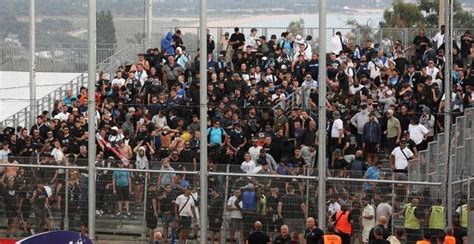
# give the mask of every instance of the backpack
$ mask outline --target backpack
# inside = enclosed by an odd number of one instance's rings
[[[245,211],[256,211],[257,204],[256,200],[255,191],[244,191],[242,194],[242,210]]]

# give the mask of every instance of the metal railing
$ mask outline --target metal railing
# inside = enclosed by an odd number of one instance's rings
[[[419,28],[354,28],[347,27],[343,28],[327,28],[327,32],[328,36],[333,36],[338,30],[347,38],[349,42],[355,45],[363,45],[366,39],[370,39],[375,43],[381,43],[384,39],[388,38],[392,40],[400,40],[404,47],[408,47],[412,42],[414,38],[419,32]],[[198,49],[198,41],[199,27],[178,27],[172,27],[167,30],[173,32],[177,29],[180,29],[182,33],[184,44],[186,45],[188,52],[193,53]],[[235,27],[208,27],[209,33],[213,36],[216,43],[216,51],[221,51],[221,45],[219,45],[220,37],[226,32],[232,34]],[[258,27],[259,35],[265,35],[268,39],[273,33],[279,38],[282,32],[287,31],[287,27]],[[313,44],[317,44],[319,28],[315,27],[305,27],[302,31],[302,35],[311,35],[313,38]],[[453,31],[454,39],[459,43],[459,39],[466,30],[470,30],[472,34],[473,29],[469,29],[455,28]],[[425,28],[425,35],[429,38],[435,37],[433,36],[440,31],[436,28]],[[244,27],[241,27],[241,32],[248,36],[252,27],[253,26],[248,26]]]
[[[88,47],[70,47],[52,46],[40,48],[36,51],[36,72],[73,72],[77,73],[82,72],[87,69],[87,59]],[[0,71],[22,71],[27,72],[29,69],[29,52],[27,48],[21,47],[0,47]],[[99,63],[114,54],[116,50],[115,46],[110,47],[97,47],[97,62]]]
[[[67,90],[72,90],[73,94],[77,94],[80,88],[86,84],[87,80],[87,72],[85,72],[59,87],[52,92],[43,97],[37,101],[37,111],[50,111],[52,110],[56,100],[60,100],[64,98]],[[110,56],[97,65],[97,70],[110,74],[114,74],[118,66],[126,61],[134,61],[137,54],[143,47],[142,45],[130,44],[117,51],[111,56]],[[19,126],[24,126],[26,127],[30,125],[30,117],[29,115],[30,109],[29,105],[0,122],[0,128],[11,127],[15,128]]]
[[[100,239],[105,240],[113,235],[117,238],[133,237],[144,241],[149,234],[147,226],[158,226],[163,231],[165,211],[160,213],[162,217],[153,216],[152,197],[159,202],[158,197],[163,196],[165,183],[157,180],[169,175],[174,199],[183,192],[182,188],[188,184],[199,187],[198,171],[191,171],[192,164],[174,163],[184,167],[186,171],[181,171],[177,168],[173,171],[163,170],[159,161],[149,161],[150,169],[142,170],[129,168],[97,167],[97,175],[92,177],[97,178],[96,199],[84,199],[87,191],[87,167],[76,166],[73,162],[66,161],[63,165],[45,164],[44,158],[16,158],[19,164],[0,164],[0,167],[9,167],[8,173],[17,166],[16,177],[21,199],[28,192],[31,196],[41,182],[51,191],[49,205],[48,228],[55,229],[80,230],[80,221],[87,213],[87,201],[95,201],[99,210],[96,214],[96,231],[99,235],[108,235]],[[266,199],[270,199],[272,191],[277,190],[280,197],[288,193],[288,186],[292,185],[305,204],[306,210],[300,221],[309,216],[317,218],[317,196],[318,178],[314,171],[296,171],[290,166],[287,173],[278,174],[274,171],[270,173],[257,172],[249,174],[243,173],[240,165],[221,164],[210,166],[214,169],[209,172],[209,186],[220,194],[223,206],[215,206],[210,200],[209,222],[215,222],[211,217],[220,218],[222,222],[218,231],[222,233],[221,238],[229,240],[230,225],[234,217],[226,207],[229,199],[236,190],[244,191],[248,190],[254,191],[258,196],[265,195]],[[418,186],[435,190],[441,186],[441,182],[411,181],[401,181],[381,175],[380,179],[372,179],[337,177],[327,177],[328,183],[326,192],[328,199],[350,203],[352,209],[357,208],[352,202],[359,202],[362,194],[369,195],[374,203],[387,202],[394,208],[394,212],[399,212],[409,198],[407,190],[411,192]],[[270,221],[277,213],[276,209],[270,209],[270,200],[258,203],[261,207],[253,214],[241,220],[244,227],[239,228],[236,240],[248,232],[254,221],[258,219],[264,221],[265,229],[272,233],[277,226]],[[127,172],[131,174],[130,191],[125,193],[130,206],[118,214],[118,205],[123,193],[113,191],[112,180],[114,172]],[[392,220],[392,227],[402,226],[402,219],[394,216]],[[377,190],[371,191],[366,189],[367,183],[377,184]],[[26,213],[37,213],[37,208],[30,212],[26,209],[20,210],[26,220]],[[429,208],[432,201],[421,201],[421,206]],[[0,229],[5,223],[4,215],[0,213]],[[53,179],[52,170],[63,176]],[[200,238],[197,227],[193,225],[196,237]],[[255,188],[251,189],[245,187],[251,182]],[[196,191],[196,199],[200,200],[199,191]],[[39,229],[36,222],[30,227]],[[437,197],[425,196],[425,198],[432,200]],[[419,192],[413,195],[420,196]],[[117,163],[112,161],[112,166]],[[174,217],[173,211],[170,217]]]

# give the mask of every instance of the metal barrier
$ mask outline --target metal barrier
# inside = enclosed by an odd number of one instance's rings
[[[50,47],[46,48],[38,48],[40,49],[36,54],[37,72],[72,72],[77,73],[84,72],[87,68],[87,57],[88,47],[82,47],[66,48],[62,47]],[[28,59],[29,52],[27,48],[21,47],[0,47],[0,71],[21,71],[28,72],[29,68],[29,57]],[[116,48],[97,48],[97,61],[99,63],[111,56],[115,53]]]
[[[384,39],[399,40],[405,48],[411,45],[414,38],[419,32],[419,28],[351,28],[345,27],[347,28],[327,28],[328,36],[333,36],[338,30],[354,45],[358,45],[362,46],[367,39],[371,39],[375,43],[381,43]],[[189,52],[194,52],[198,47],[198,41],[199,27],[183,27],[177,26],[169,29],[169,31],[173,32],[177,29],[181,30],[182,34],[185,38],[183,40]],[[221,36],[226,32],[232,34],[234,27],[208,27],[209,33],[213,36],[216,43],[216,51],[220,51],[220,45],[218,45]],[[269,36],[273,34],[277,35],[278,38],[282,32],[287,31],[287,27],[259,27],[259,34]],[[317,41],[319,28],[315,27],[305,27],[303,30],[304,35],[310,35],[313,37],[313,41]],[[434,37],[440,30],[436,28],[425,28],[425,35],[428,37]],[[456,37],[461,37],[466,30],[474,31],[471,29],[464,29],[458,28],[453,30],[453,35]],[[248,36],[252,27],[253,26],[248,26],[244,27],[241,27],[241,32]]]
[[[18,233],[26,234],[32,229],[39,231],[54,229],[84,230],[84,222],[87,218],[87,201],[95,201],[97,206],[96,219],[96,230],[102,240],[132,238],[145,241],[149,235],[148,228],[161,230],[165,235],[178,238],[174,216],[187,214],[174,212],[177,208],[172,204],[189,184],[194,188],[190,191],[197,203],[200,197],[196,189],[199,185],[198,172],[191,163],[169,162],[172,169],[158,161],[149,160],[149,169],[116,168],[119,161],[97,159],[96,199],[87,199],[87,167],[76,166],[83,159],[69,160],[68,157],[62,165],[57,165],[52,158],[37,157],[33,158],[24,158],[16,157],[17,164],[0,164],[6,174],[3,181],[8,186],[9,176],[14,176],[18,186],[18,198],[25,201],[38,194],[48,194],[47,215],[43,215],[44,210],[37,208],[43,203],[32,200],[31,210],[25,205],[20,208],[21,220],[27,226],[19,229]],[[209,173],[209,206],[201,206],[209,209],[209,230],[212,234],[221,232],[220,236],[209,236],[209,240],[222,238],[222,242],[243,238],[252,227],[255,220],[264,222],[264,229],[274,236],[278,231],[280,224],[290,224],[290,232],[301,234],[305,218],[318,216],[317,176],[310,166],[301,170],[294,167],[281,165],[279,170],[265,173],[257,170],[252,173],[243,173],[240,165],[210,164]],[[361,197],[365,195],[369,197],[374,210],[379,203],[389,204],[393,210],[390,228],[403,225],[402,208],[413,195],[420,198],[420,207],[427,210],[437,197],[414,191],[416,185],[430,190],[439,189],[442,183],[436,182],[395,180],[390,172],[382,172],[379,179],[348,178],[344,177],[328,177],[327,196],[330,201],[326,204],[329,219],[338,205],[348,204],[351,211],[362,213]],[[200,238],[198,222],[194,217],[190,223],[191,231],[185,236],[190,239]],[[6,224],[9,215],[0,214],[0,227],[13,231]],[[298,198],[302,205],[286,206],[288,197]],[[254,206],[248,202],[248,195],[256,196]],[[118,183],[120,177],[127,179],[127,184]],[[10,205],[0,211],[9,214]],[[373,184],[377,186],[372,191],[367,188]],[[294,225],[295,221],[302,225]]]

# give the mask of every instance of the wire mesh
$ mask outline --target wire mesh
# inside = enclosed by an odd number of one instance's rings
[[[276,237],[282,224],[288,225],[290,233],[303,234],[305,219],[310,216],[317,217],[317,171],[315,159],[315,131],[306,132],[311,121],[317,120],[316,89],[306,92],[302,85],[304,73],[295,71],[298,47],[293,45],[299,34],[304,41],[310,35],[313,39],[305,42],[314,54],[318,47],[317,2],[303,0],[293,1],[291,6],[280,1],[213,1],[209,2],[209,42],[214,42],[214,50],[208,58],[209,76],[217,75],[209,97],[209,116],[220,121],[224,132],[234,135],[231,145],[223,143],[225,151],[210,147],[210,180],[208,228],[210,233],[221,232],[208,240],[244,241],[256,220],[260,220],[271,237]],[[197,171],[199,167],[197,147],[200,134],[196,133],[198,100],[196,83],[199,29],[197,25],[199,4],[197,0],[153,1],[153,20],[151,40],[146,40],[146,0],[98,1],[98,69],[106,74],[99,77],[97,93],[102,102],[99,106],[98,132],[106,141],[98,143],[99,151],[110,154],[98,158],[97,190],[97,233],[139,237],[141,241],[150,238],[154,228],[161,230],[166,238],[196,239],[200,236],[198,222],[192,210],[181,213],[178,198],[189,184],[194,198],[188,205],[199,206]],[[466,109],[463,117],[457,117],[453,136],[440,133],[443,128],[439,123],[432,126],[436,134],[432,142],[425,141],[428,151],[414,149],[419,145],[408,145],[416,156],[408,162],[407,172],[393,172],[391,160],[395,139],[382,135],[381,142],[364,147],[359,123],[350,120],[358,111],[361,104],[369,105],[385,131],[387,124],[385,114],[390,107],[401,121],[403,131],[408,130],[410,117],[423,118],[422,107],[403,101],[401,84],[390,84],[397,76],[394,67],[386,64],[389,74],[378,79],[394,94],[395,106],[378,107],[369,103],[368,91],[373,102],[381,104],[387,92],[380,84],[367,84],[363,94],[344,100],[334,74],[330,76],[331,87],[327,106],[343,113],[344,146],[329,134],[327,198],[328,216],[332,216],[341,205],[347,204],[354,220],[354,238],[366,238],[367,231],[379,218],[377,211],[384,201],[390,206],[392,216],[387,225],[392,232],[399,226],[406,226],[406,218],[423,219],[419,229],[408,228],[409,243],[431,231],[426,217],[438,198],[455,201],[458,208],[469,193],[470,181],[465,178],[472,173],[469,157],[472,153],[472,109]],[[383,49],[387,58],[393,57],[393,42],[400,40],[402,54],[410,63],[413,57],[418,72],[422,73],[427,60],[410,46],[419,33],[419,24],[382,28],[383,11],[392,7],[388,1],[339,1],[331,4],[328,14],[327,46],[346,46],[354,56],[332,60],[335,65],[350,58],[358,64],[357,50],[362,51],[370,38],[371,55]],[[37,0],[37,71],[68,72],[82,73],[86,68],[87,6],[81,1]],[[81,76],[40,100],[39,111],[48,110],[44,117],[55,133],[52,138],[45,134],[32,139],[39,141],[60,139],[68,154],[78,154],[86,139],[84,114],[86,102],[79,92],[87,77]],[[46,182],[52,193],[50,211],[44,219],[46,229],[65,228],[84,231],[84,199],[84,174],[68,175],[75,170],[58,167],[56,171],[71,178]],[[0,48],[0,71],[26,71],[28,67],[28,0],[16,1],[3,1]],[[233,55],[226,36],[234,34],[234,27],[238,27],[248,42],[253,28],[268,40],[275,34],[274,43],[287,47],[289,59],[272,66],[263,61],[279,55],[274,53],[254,59],[252,51]],[[150,143],[146,150],[156,152],[147,155],[148,169],[113,169],[120,164],[107,149],[107,143],[116,144],[111,135],[114,126],[129,138],[124,139],[134,147],[139,143]],[[168,58],[160,52],[177,52],[176,43],[170,50],[165,35],[179,33],[183,42],[176,67],[165,63]],[[446,187],[444,167],[448,157],[454,165],[455,196],[447,196],[435,183],[441,182]],[[4,122],[1,127],[30,127],[29,111],[27,107]],[[444,114],[440,105],[442,90],[435,89],[431,111],[437,122],[442,120]],[[284,105],[285,111],[280,120],[291,122],[291,127],[276,123],[273,110]],[[278,83],[259,90],[249,77],[263,81],[262,76]],[[185,141],[191,143],[194,152],[173,159],[174,150],[185,151]],[[240,87],[226,87],[235,73],[247,82]],[[33,188],[37,181],[48,181],[55,169],[44,176],[28,178],[27,184]],[[363,149],[364,161],[360,170],[354,170],[357,149]],[[454,30],[457,43],[461,47],[461,36],[473,27],[467,25]],[[236,136],[233,126],[237,122],[244,127],[245,143]],[[17,158],[18,163],[43,164],[45,158]],[[273,96],[282,85],[286,100],[279,104]],[[440,30],[428,25],[424,34],[431,40]],[[170,129],[183,134],[172,144],[167,135]],[[417,87],[413,86],[411,99],[414,103],[422,100]],[[137,165],[135,152],[126,152],[131,165]],[[152,79],[143,79],[138,63],[147,67],[144,72]],[[367,212],[376,211],[374,218],[357,219]],[[123,80],[115,76],[119,66],[124,66]],[[11,87],[5,87],[2,99],[9,99]],[[451,146],[443,144],[445,136],[453,137]],[[2,84],[12,84],[13,76],[2,79]],[[265,148],[269,157],[260,156],[259,147]],[[249,64],[250,70],[241,70],[243,60]],[[81,160],[70,162],[85,166],[84,153]],[[456,61],[469,67],[469,58]],[[377,80],[377,67],[373,67],[373,83]],[[1,135],[13,146],[19,146],[7,136]],[[37,168],[24,166],[25,172],[34,172]],[[79,96],[65,97],[67,89]],[[287,30],[292,34],[286,39],[280,35]],[[441,69],[443,57],[436,57],[437,64]],[[462,104],[464,109],[473,105],[471,100]],[[373,210],[361,203],[366,200],[373,205]],[[41,222],[32,226],[42,232]],[[408,114],[401,112],[403,105],[410,110]],[[444,155],[447,147],[451,147],[451,155]],[[170,169],[162,162],[171,160]],[[443,77],[432,77],[440,84]],[[144,52],[145,61],[136,56]],[[19,95],[14,102],[27,99]],[[265,75],[269,66],[274,73]],[[464,3],[463,7],[468,10],[471,3]],[[159,48],[157,54],[147,48]],[[68,128],[74,134],[65,137]],[[409,203],[419,205],[414,211]],[[414,216],[408,216],[407,209],[414,212]],[[28,137],[20,135],[21,143]],[[82,191],[77,197],[75,187]],[[255,136],[258,146],[252,145]],[[280,64],[286,65],[286,74]],[[165,119],[159,116],[163,110]]]

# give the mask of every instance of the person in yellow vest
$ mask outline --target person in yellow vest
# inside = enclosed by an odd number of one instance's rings
[[[335,233],[336,231],[335,226],[331,224],[329,225],[328,225],[326,230],[326,234],[323,235],[323,243],[321,244],[341,244],[343,243],[341,237]]]
[[[350,244],[351,235],[352,231],[352,221],[353,223],[352,217],[348,208],[347,204],[342,204],[341,206],[341,210],[336,212],[331,218],[333,224],[336,230],[336,234],[340,236],[342,241],[342,244]]]
[[[446,219],[445,217],[446,215],[444,206],[442,204],[442,200],[437,198],[436,203],[436,204],[432,206],[429,210],[429,214],[428,223],[429,232],[433,239],[433,243],[435,240],[436,236],[442,235],[446,227]]]
[[[458,243],[456,242],[456,238],[454,236],[454,232],[452,228],[450,227],[448,227],[445,231],[444,244],[454,244]]]
[[[460,221],[461,227],[465,229],[467,229],[468,217],[468,206],[465,199],[463,197],[463,200],[461,200],[461,206],[459,206],[456,210],[456,212]]]
[[[425,235],[424,233],[424,237],[423,240],[420,240],[415,243],[418,244],[431,244],[431,235],[427,233]]]
[[[407,243],[416,243],[416,242],[420,237],[421,229],[421,225],[420,220],[422,219],[423,213],[422,209],[418,208],[419,200],[416,196],[410,201],[412,202],[405,205],[403,210],[404,216],[404,226],[406,234],[407,239]]]

